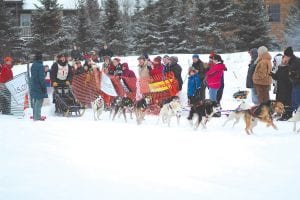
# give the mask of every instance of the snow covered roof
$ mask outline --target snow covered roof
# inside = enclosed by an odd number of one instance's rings
[[[58,0],[58,3],[62,5],[64,9],[75,9],[76,5],[76,0]],[[39,1],[37,0],[23,0],[23,9],[26,10],[34,10],[35,8],[34,4],[35,4],[39,5]]]

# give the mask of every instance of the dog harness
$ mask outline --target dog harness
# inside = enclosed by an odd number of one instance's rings
[[[251,107],[249,110],[251,116],[255,117],[260,118],[259,116],[261,114],[256,112],[259,108],[261,106],[253,106],[255,107]],[[273,113],[273,109],[272,106],[270,106],[269,111],[268,113],[270,117],[271,117]]]
[[[258,108],[258,106],[253,106],[255,107],[252,107],[249,109],[250,113],[250,115],[254,117],[258,117],[258,114],[257,116],[256,112]]]

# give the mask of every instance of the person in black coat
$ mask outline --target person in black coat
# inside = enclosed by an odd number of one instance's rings
[[[169,64],[165,66],[164,71],[165,74],[169,72],[173,72],[174,74],[174,76],[178,82],[178,90],[181,91],[182,89],[183,82],[181,74],[182,74],[182,69],[180,65],[178,63],[178,58],[174,56],[172,56],[168,59],[170,59],[170,63]]]
[[[292,83],[292,104],[293,110],[295,110],[296,111],[300,105],[300,58],[296,57],[294,54],[292,47],[288,47],[284,52],[284,59],[287,64],[288,62],[289,74],[289,78]]]
[[[200,92],[201,100],[204,100],[206,97],[206,85],[204,83],[205,78],[205,74],[207,70],[206,68],[205,70],[204,64],[200,59],[198,54],[194,54],[192,57],[193,62],[192,67],[193,68],[198,71],[198,74],[201,81],[201,85]]]
[[[283,63],[284,64],[279,65],[276,73],[271,73],[272,78],[277,81],[277,87],[276,96],[276,100],[281,102],[285,105],[286,109],[286,111],[283,115],[279,120],[281,121],[285,121],[292,117],[292,98],[291,100],[292,94],[292,84],[289,79],[289,70],[288,66]]]
[[[257,64],[256,61],[258,57],[258,52],[257,48],[254,48],[249,50],[249,53],[251,57],[251,60],[248,66],[248,69],[246,83],[246,87],[250,89],[251,91],[252,102],[256,105],[260,104],[259,103],[257,94],[254,87],[253,79],[252,79],[254,71],[255,71],[256,65]]]
[[[57,58],[59,60],[52,65],[50,73],[50,77],[52,84],[53,87],[62,86],[68,86],[71,84],[72,76],[72,68],[68,63],[66,59],[65,55],[58,55]]]
[[[84,73],[85,71],[83,66],[82,65],[81,61],[76,61],[75,64],[75,70],[74,74],[76,75],[80,75]]]
[[[73,60],[81,60],[82,58],[82,52],[79,47],[78,47],[75,45],[74,44],[73,50],[71,52],[71,56]]]
[[[107,45],[105,44],[102,49],[100,49],[99,53],[99,57],[101,60],[102,61],[103,61],[105,56],[113,57],[113,52],[109,49]]]

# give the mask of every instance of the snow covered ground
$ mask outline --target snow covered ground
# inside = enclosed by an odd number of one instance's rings
[[[229,122],[226,127],[222,127],[226,117],[213,119],[206,130],[200,129],[196,131],[189,127],[187,120],[183,117],[179,126],[173,120],[171,129],[157,122],[157,117],[149,115],[141,126],[137,126],[134,120],[130,120],[126,124],[121,117],[114,122],[109,120],[108,112],[104,114],[101,121],[93,121],[92,111],[88,109],[82,118],[66,118],[54,116],[53,104],[43,108],[43,114],[47,116],[47,120],[43,122],[32,122],[29,118],[31,110],[27,110],[24,118],[18,119],[12,116],[0,116],[0,195],[2,200],[80,200],[84,199],[93,200],[99,199],[112,200],[127,199],[134,200],[147,199],[151,200],[156,199],[169,200],[211,199],[215,200],[224,199],[236,200],[243,199],[279,200],[283,199],[298,200],[300,195],[300,153],[300,136],[292,132],[293,124],[286,122],[276,122],[280,130],[276,131],[260,123],[254,130],[255,134],[251,136],[245,135],[243,121],[233,128]],[[245,80],[249,58],[248,53],[222,54],[228,69],[225,75],[225,89],[222,105],[223,109],[233,109],[240,103],[232,99],[233,92],[245,89]],[[184,69],[183,78],[191,60],[191,55],[178,55],[180,63]],[[132,69],[136,70],[136,57],[121,58],[123,62],[127,61]],[[25,66],[17,66],[13,69],[15,74],[24,71]],[[208,55],[201,55],[202,61],[207,61]]]

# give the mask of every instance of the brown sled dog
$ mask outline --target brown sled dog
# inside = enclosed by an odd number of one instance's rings
[[[257,106],[256,106],[242,112],[245,112],[244,119],[246,124],[246,128],[245,129],[246,133],[250,135],[253,131],[253,127],[255,127],[257,123],[258,120],[267,124],[267,127],[271,126],[275,129],[277,130],[277,126],[273,123],[273,116],[274,114],[281,115],[285,112],[284,106],[282,102],[270,100],[265,102],[264,102]]]

